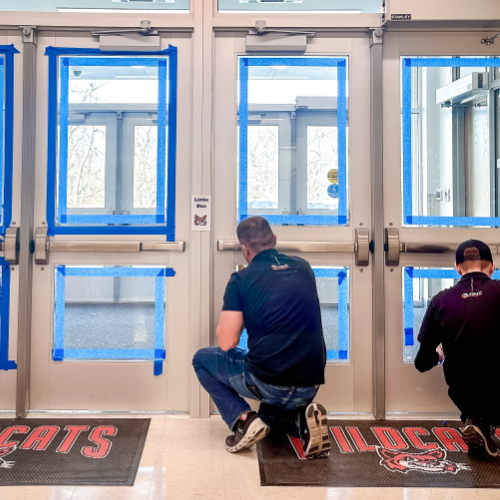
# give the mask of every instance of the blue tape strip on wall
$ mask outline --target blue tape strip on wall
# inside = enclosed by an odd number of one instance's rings
[[[346,58],[272,58],[240,58],[240,65],[239,143],[239,197],[238,220],[240,221],[250,216],[248,212],[248,94],[249,66],[277,66],[320,67],[337,67],[337,84],[338,88],[337,107],[338,155],[338,182],[339,187],[338,216],[324,215],[262,215],[273,225],[345,225],[347,221],[347,102],[346,79]]]
[[[403,203],[404,223],[411,225],[448,226],[466,227],[471,226],[500,226],[500,217],[455,217],[433,216],[419,216],[413,214],[412,189],[412,125],[411,121],[412,111],[412,90],[411,67],[417,67],[421,68],[426,67],[436,68],[445,67],[500,67],[500,60],[492,58],[481,58],[477,57],[461,58],[404,58],[402,62],[402,99],[403,155]]]
[[[56,272],[55,324],[53,360],[60,361],[67,359],[129,359],[154,360],[154,375],[161,375],[163,371],[163,362],[166,357],[164,336],[165,320],[165,277],[173,277],[176,273],[172,268],[120,267],[75,267],[57,266]],[[65,349],[64,345],[65,333],[65,313],[66,299],[65,295],[66,277],[149,277],[155,279],[155,311],[154,321],[155,325],[153,349]]]
[[[0,267],[1,271],[1,288],[0,311],[0,370],[8,371],[17,368],[17,365],[15,361],[9,360],[9,335],[10,323],[9,319],[10,309],[10,265],[3,262]]]
[[[3,172],[3,182],[0,180],[0,194],[2,201],[3,210],[0,227],[0,234],[5,235],[6,228],[10,226],[12,218],[12,185],[13,165],[14,103],[14,56],[20,52],[12,45],[0,45],[0,54],[3,54],[2,63],[3,78],[0,78],[4,90],[0,90],[0,98],[4,104],[3,126],[0,126],[0,130],[4,140],[0,137],[0,142],[3,142],[3,153],[0,152],[0,172]]]
[[[170,46],[166,50],[155,52],[145,52],[138,55],[133,52],[103,52],[98,49],[79,49],[47,47],[45,53],[49,58],[49,112],[47,200],[47,216],[49,235],[62,234],[165,234],[167,241],[175,241],[175,193],[177,89],[177,48]],[[158,110],[165,110],[158,113],[158,118],[157,209],[156,215],[87,215],[68,214],[67,203],[67,134],[68,130],[67,117],[68,102],[66,98],[69,82],[68,68],[73,65],[82,66],[139,66],[158,67],[159,80],[158,91]],[[61,106],[58,110],[58,57],[61,56]],[[57,175],[57,132],[59,126],[60,132],[59,170],[61,175],[58,184]],[[167,59],[146,56],[168,56],[169,79],[167,83]],[[55,185],[59,185],[59,200],[56,204]],[[167,199],[165,190],[166,178],[169,182]],[[58,207],[57,222],[55,216],[55,206]],[[168,142],[166,141],[167,125],[168,124]],[[144,227],[133,227],[133,225],[144,225]],[[119,58],[109,57],[119,55]],[[135,57],[122,57],[127,55]]]

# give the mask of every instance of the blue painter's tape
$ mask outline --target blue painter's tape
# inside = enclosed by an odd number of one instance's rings
[[[63,352],[64,348],[65,326],[65,276],[64,272],[65,270],[64,265],[56,268],[55,306],[54,311],[55,316],[54,321],[54,352]]]
[[[114,58],[106,57],[92,58],[84,57],[78,58],[72,57],[74,58],[65,58],[61,60],[61,64],[69,66],[79,66],[83,67],[94,66],[127,67],[138,66],[143,66],[156,68],[158,65],[158,58],[144,58],[140,57],[132,58]]]
[[[161,234],[166,236],[167,241],[175,241],[176,128],[177,106],[177,48],[170,46],[165,51],[141,53],[139,58],[135,52],[103,52],[97,49],[47,48],[45,53],[49,58],[49,114],[48,147],[47,201],[47,218],[49,234]],[[69,69],[71,65],[80,66],[131,66],[138,65],[158,68],[159,81],[158,90],[158,111],[157,213],[153,215],[80,215],[68,214],[67,203],[68,181],[67,177],[68,159],[67,143],[68,129],[68,111]],[[59,180],[57,173],[58,164],[57,149],[59,127]],[[157,56],[168,56],[168,68],[171,77],[167,79],[167,59],[161,59]],[[56,202],[55,185],[59,186],[57,204]],[[58,100],[58,88],[60,82],[60,104]],[[61,64],[59,70],[58,59],[61,55]],[[58,207],[56,220],[55,206]],[[168,143],[166,139],[168,123]],[[64,227],[59,224],[74,225]],[[132,227],[142,225],[148,227]],[[118,58],[109,56],[122,56]],[[134,56],[125,58],[126,55]]]
[[[59,266],[56,269],[55,326],[53,356],[54,361],[61,361],[68,359],[154,359],[154,375],[161,375],[163,368],[163,361],[166,357],[165,346],[165,277],[173,277],[176,273],[172,268],[160,268],[102,267],[102,268]],[[154,349],[64,349],[65,327],[65,279],[67,277],[155,277],[155,326]]]
[[[348,351],[346,350],[339,350],[339,359],[343,360],[347,360],[348,358]]]
[[[52,359],[55,361],[63,361],[64,357],[64,349],[53,349],[52,352]]]
[[[314,274],[316,278],[338,278],[339,276],[343,276],[342,277],[346,275],[346,269],[344,268],[312,268]]]
[[[315,225],[319,226],[328,225],[337,225],[346,223],[345,218],[341,218],[340,216],[302,215],[263,215],[271,225]],[[241,221],[242,220],[252,215],[245,214],[240,216]]]
[[[404,278],[404,291],[403,314],[404,336],[404,345],[409,346],[414,345],[413,334],[414,320],[413,297],[413,283],[414,269],[411,267],[406,267],[403,274]],[[411,334],[407,333],[411,331]]]
[[[446,226],[468,227],[477,226],[500,226],[500,217],[452,217],[430,216],[413,216],[412,193],[412,145],[411,102],[412,90],[411,67],[500,67],[499,59],[478,57],[458,58],[452,58],[404,58],[402,62],[402,118],[403,152],[403,211],[405,223],[411,225]]]
[[[64,213],[66,209],[59,207],[59,219],[60,223],[72,224],[74,225],[111,224],[118,224],[122,225],[126,224],[145,225],[155,225],[159,223],[165,223],[165,214],[147,215],[125,215],[121,214],[111,215],[80,215],[66,214]]]
[[[408,60],[411,67],[500,67],[500,62],[498,59],[490,58],[482,58],[478,57],[472,58],[418,58],[404,59]]]
[[[167,123],[167,61],[164,59],[157,61],[158,69],[158,98],[157,131],[157,163],[156,216],[157,223],[165,224],[165,187],[166,151],[167,145],[166,141]]]
[[[341,281],[339,277],[338,306],[338,345],[339,351],[349,351],[349,330],[348,307],[348,280]]]
[[[64,359],[96,360],[98,359],[107,360],[154,360],[154,349],[64,349]]]
[[[17,368],[17,365],[15,361],[9,360],[9,343],[10,339],[9,334],[10,324],[9,320],[10,308],[10,265],[3,263],[0,268],[2,274],[0,308],[0,370],[8,371]]]
[[[165,336],[164,332],[165,326],[165,280],[163,276],[155,278],[155,341],[154,339],[155,351],[154,374],[156,376],[163,374],[163,361],[165,358]]]
[[[3,115],[0,119],[3,123],[0,127],[0,133],[4,137],[0,136],[0,171],[0,178],[3,171],[3,180],[0,180],[0,189],[3,211],[0,226],[0,234],[5,235],[6,228],[10,226],[12,218],[12,185],[13,165],[14,95],[14,55],[20,52],[12,45],[0,45],[0,54],[4,55],[2,68],[3,78],[0,76],[0,86],[4,87],[0,91],[0,102],[4,102],[4,111]]]
[[[410,218],[406,217],[408,224],[438,226],[474,227],[481,226],[500,226],[500,217],[456,217],[434,216],[413,216]]]
[[[99,56],[123,56],[128,55],[137,57],[137,52],[129,51],[101,51],[100,49],[78,48],[65,48],[48,46],[45,51],[45,56],[53,57],[61,55],[74,56],[88,56],[92,55]],[[171,54],[173,47],[169,45],[169,48],[161,51],[141,52],[141,56],[147,56],[151,55],[155,56]]]
[[[347,224],[347,102],[346,79],[346,58],[308,58],[273,57],[269,58],[240,58],[240,65],[239,69],[240,77],[239,128],[239,188],[238,195],[239,199],[238,220],[241,221],[250,216],[248,212],[248,94],[249,66],[277,66],[281,65],[303,67],[337,67],[337,83],[338,87],[337,106],[338,156],[338,215],[262,215],[273,225],[342,225]]]
[[[408,217],[411,217],[412,211],[412,145],[411,106],[412,102],[411,98],[412,94],[411,79],[411,59],[404,59],[402,70],[402,116],[403,138],[403,212],[407,219],[407,223],[410,224],[413,222],[408,222]]]
[[[64,63],[68,61],[68,58],[63,58],[60,68],[60,93],[59,116],[59,161],[58,184],[59,188],[58,205],[58,219],[61,223],[66,220],[67,210],[68,176],[68,142],[69,138],[68,134],[69,110],[69,65]]]
[[[173,277],[177,273],[171,268],[147,268],[139,267],[135,268],[127,267],[99,267],[95,268],[89,267],[79,267],[61,266],[56,269],[60,270],[61,275],[75,277],[155,277],[162,276]]]
[[[343,63],[345,67],[346,58],[329,58],[331,57],[320,58],[302,57],[304,58],[284,57],[277,58],[275,57],[271,57],[269,58],[248,58],[246,65],[249,66],[287,66],[310,67],[337,67]]]
[[[406,328],[404,329],[405,341],[405,346],[413,346],[414,344],[414,333],[413,328]]]

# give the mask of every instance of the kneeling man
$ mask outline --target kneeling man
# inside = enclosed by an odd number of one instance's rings
[[[490,280],[495,268],[490,248],[479,240],[470,240],[461,244],[457,249],[455,267],[462,278],[455,286],[437,294],[430,303],[423,321],[418,338],[420,346],[415,362],[416,368],[422,372],[429,370],[444,359],[443,367],[445,379],[449,387],[448,395],[461,412],[461,419],[466,425],[463,435],[471,455],[480,458],[492,458],[498,455],[497,447],[492,437],[495,429],[500,425],[500,399],[497,394],[500,379],[498,367],[498,357],[500,350],[500,282]]]
[[[201,349],[194,356],[193,365],[201,384],[210,394],[233,434],[226,438],[225,447],[230,452],[236,452],[249,447],[267,435],[270,430],[285,432],[302,440],[305,455],[311,457],[326,454],[330,448],[325,407],[312,401],[324,379],[326,355],[315,276],[309,264],[302,259],[281,254],[275,249],[276,239],[266,218],[255,216],[244,220],[238,225],[237,233],[243,255],[249,266],[232,275],[225,291],[223,308],[217,330],[219,346]],[[248,335],[248,352],[238,348],[241,334],[246,327]],[[259,412],[253,412],[243,397],[261,401]]]

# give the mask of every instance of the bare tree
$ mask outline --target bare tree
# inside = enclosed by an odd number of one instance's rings
[[[134,208],[156,208],[157,184],[157,126],[136,126],[134,136],[135,140],[134,171]]]

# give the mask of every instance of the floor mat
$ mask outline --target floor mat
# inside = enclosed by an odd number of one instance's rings
[[[379,421],[329,420],[331,451],[328,458],[304,459],[300,441],[285,435],[270,435],[258,444],[258,453],[261,481],[261,485],[276,486],[382,487],[468,487],[472,488],[485,487],[500,488],[500,458],[484,461],[469,457],[461,432],[463,425],[460,421],[449,422],[435,421]],[[500,449],[500,428],[494,438]]]
[[[134,482],[151,419],[64,419],[22,419],[18,420],[0,419],[0,486],[29,485],[113,485],[131,486]]]

